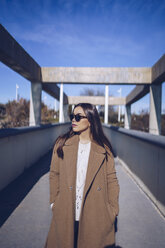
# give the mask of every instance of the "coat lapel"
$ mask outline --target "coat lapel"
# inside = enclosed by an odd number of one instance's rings
[[[74,135],[74,136],[67,140],[65,144],[65,149],[64,158],[67,177],[68,187],[70,187],[70,189],[75,188],[76,178],[76,169],[77,161],[78,145],[79,139],[78,135]]]
[[[93,141],[92,141],[91,145],[91,149],[89,157],[87,173],[86,177],[86,181],[84,189],[83,199],[85,199],[86,194],[88,191],[98,171],[102,164],[104,159],[105,159],[105,149],[97,144]]]

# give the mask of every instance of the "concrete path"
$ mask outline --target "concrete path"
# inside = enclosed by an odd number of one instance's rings
[[[142,191],[136,184],[127,172],[121,165],[117,159],[116,162],[116,168],[120,186],[120,198],[119,196],[120,211],[117,224],[118,229],[116,235],[116,244],[123,248],[165,248],[165,219],[161,216],[152,203],[146,196]]]
[[[45,242],[51,218],[51,211],[49,207],[49,190],[48,173],[51,156],[51,152],[45,156],[36,164],[20,177],[15,182],[2,192],[0,194],[1,199],[0,206],[0,219],[1,223],[0,236],[0,248],[42,248]],[[120,186],[120,213],[117,221],[116,244],[117,248],[165,248],[165,220],[160,215],[150,201],[134,182],[123,168],[117,159],[115,158],[117,174]]]

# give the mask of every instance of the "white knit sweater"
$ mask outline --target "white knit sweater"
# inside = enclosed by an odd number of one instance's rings
[[[76,184],[76,194],[75,211],[75,220],[78,221],[79,221],[80,217],[81,209],[83,194],[85,183],[87,170],[89,155],[90,154],[91,142],[87,143],[88,144],[83,144],[79,142],[78,152],[77,161],[77,167]]]

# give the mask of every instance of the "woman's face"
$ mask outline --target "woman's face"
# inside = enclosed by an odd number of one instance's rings
[[[79,120],[81,121],[77,122],[74,117],[72,120],[72,128],[74,132],[82,132],[88,130],[90,127],[90,123],[87,118],[83,118]],[[78,115],[82,116],[86,116],[83,109],[81,109],[83,108],[79,106],[75,108],[73,114],[74,112],[74,115],[80,114]]]

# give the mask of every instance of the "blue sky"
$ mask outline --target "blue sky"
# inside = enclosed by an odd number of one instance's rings
[[[145,67],[152,66],[165,52],[165,0],[90,0],[31,0],[27,1],[23,0],[0,0],[0,22],[23,47],[37,62],[41,66],[76,66],[105,67]],[[30,82],[25,79],[2,64],[0,64],[0,83],[1,89],[0,102],[6,102],[15,98],[16,84],[20,85],[18,91],[21,97],[30,99]],[[76,85],[64,85],[64,90],[67,95],[79,95],[84,87],[92,87],[94,86]],[[126,96],[135,86],[119,86],[109,85],[109,94],[115,96],[119,96],[117,90],[121,87],[123,96]],[[139,111],[140,109],[149,107],[149,94],[132,106],[132,111]],[[54,99],[43,92],[42,97],[46,104],[50,107],[54,105]],[[165,87],[163,83],[162,98],[162,109],[165,109]],[[95,89],[100,89],[104,91],[104,86],[95,85]]]

